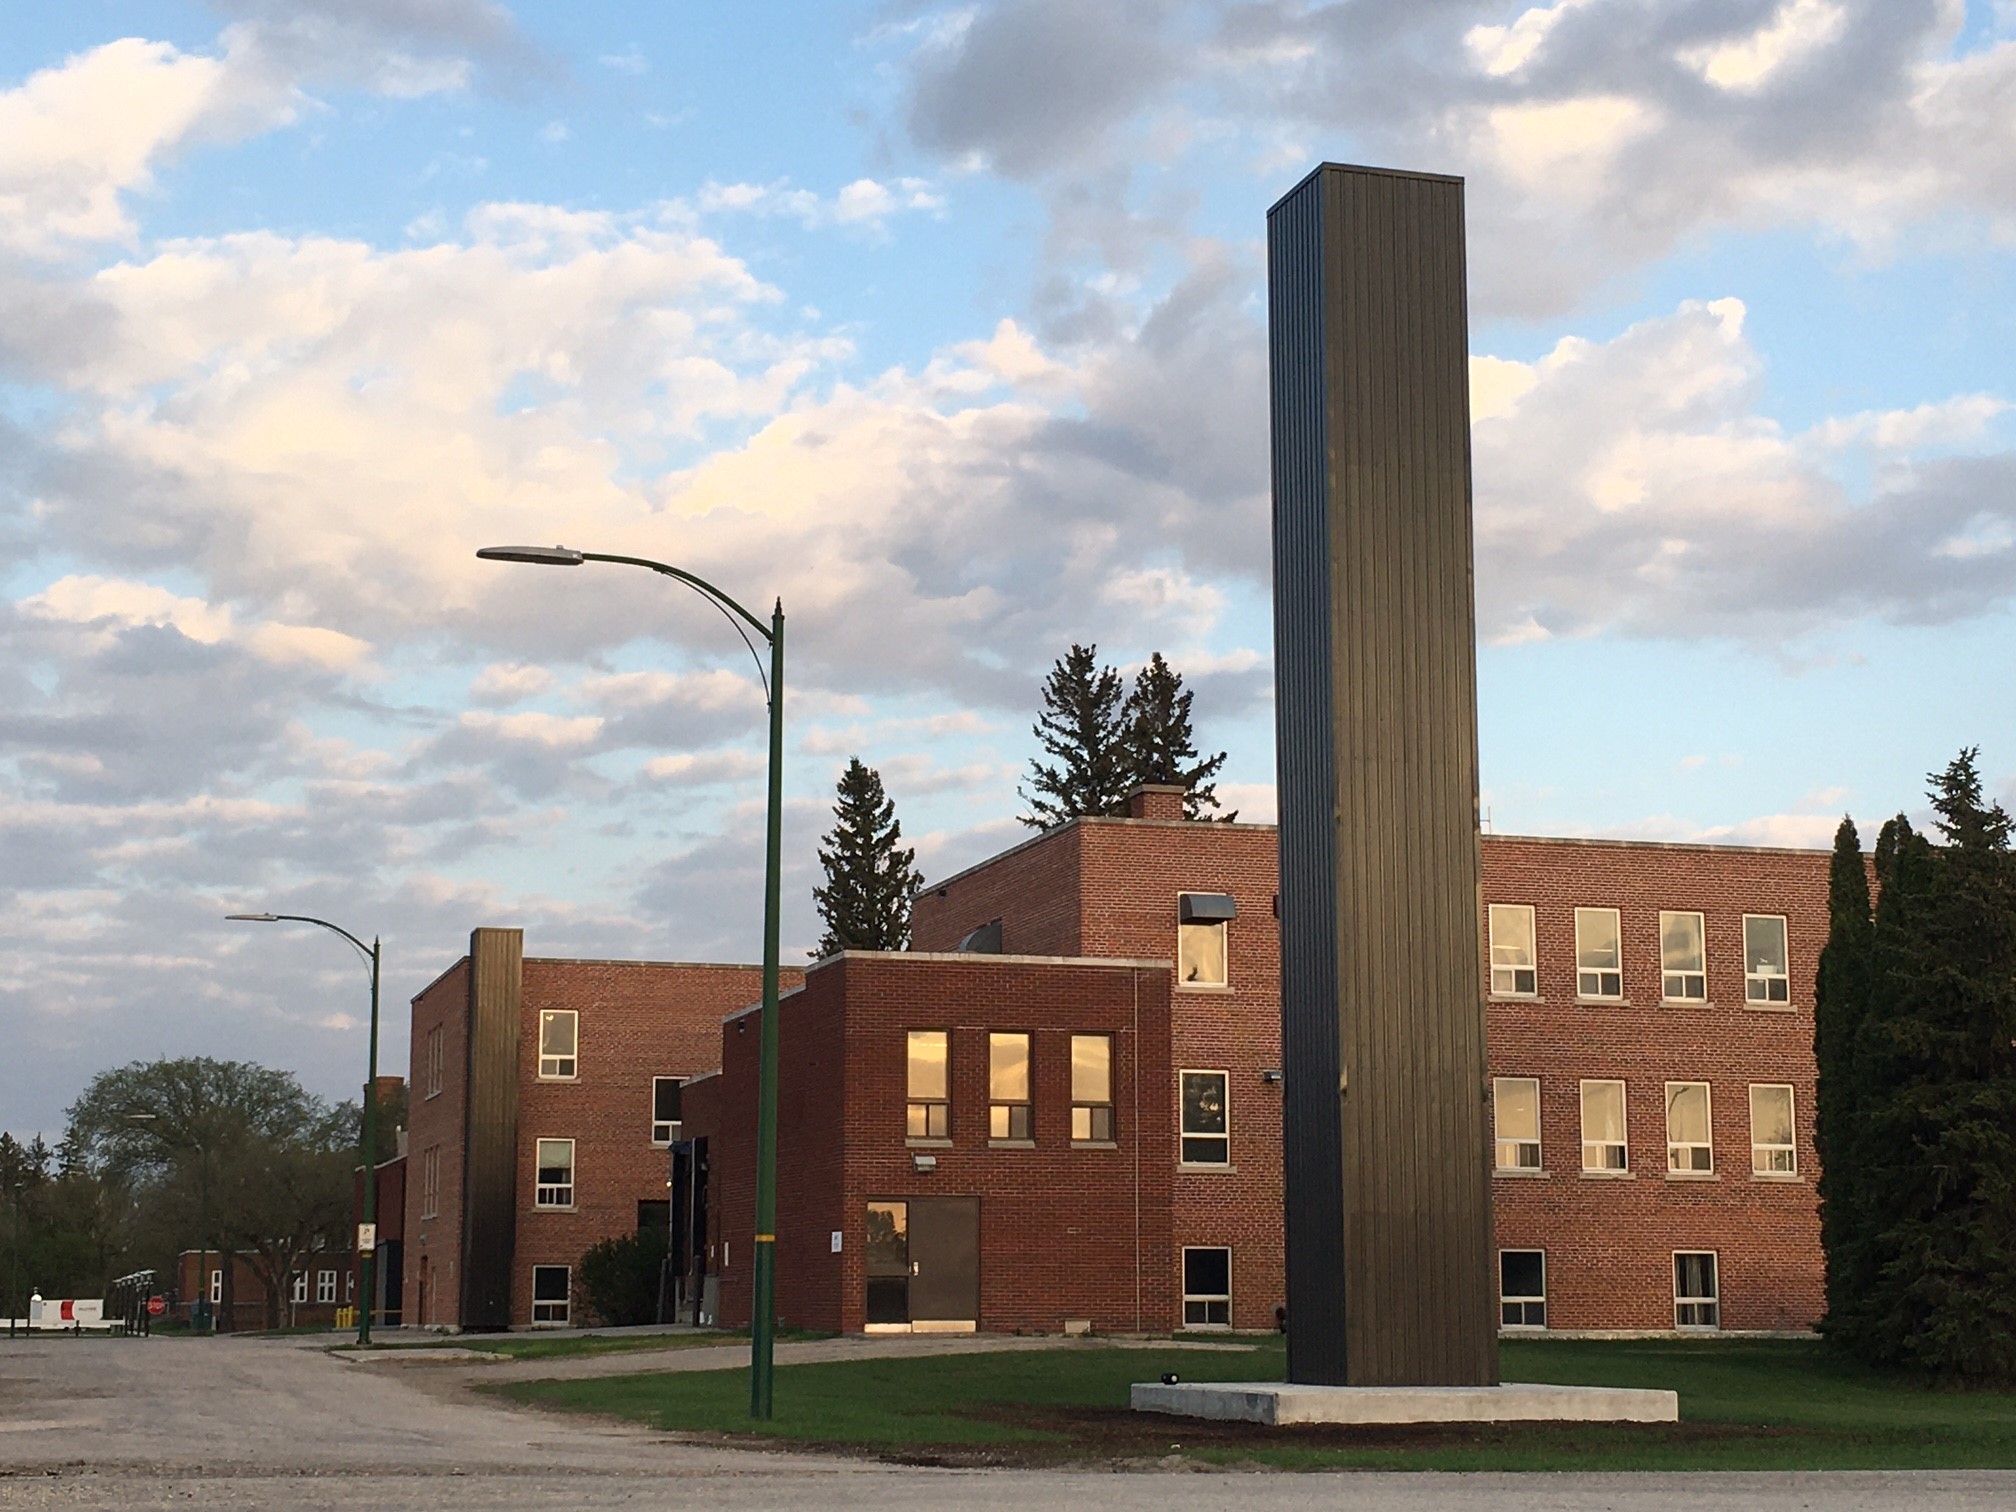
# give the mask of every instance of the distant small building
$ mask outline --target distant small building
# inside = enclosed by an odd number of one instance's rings
[[[230,1307],[226,1311],[225,1257],[212,1248],[205,1252],[184,1249],[177,1257],[173,1317],[188,1323],[198,1300],[208,1300],[213,1327],[219,1332],[254,1331],[269,1327],[270,1318],[265,1278],[249,1257],[241,1252],[230,1255]],[[338,1309],[355,1305],[357,1281],[356,1255],[349,1247],[307,1253],[284,1281],[278,1301],[278,1325],[284,1327],[334,1327]]]

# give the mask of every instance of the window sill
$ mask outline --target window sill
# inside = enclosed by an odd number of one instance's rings
[[[1494,1168],[1493,1177],[1518,1180],[1535,1179],[1551,1179],[1551,1173],[1543,1168],[1532,1168],[1517,1167],[1513,1168]]]
[[[1722,1178],[1720,1173],[1712,1171],[1669,1171],[1663,1174],[1665,1180],[1675,1182],[1720,1182]]]
[[[1236,1174],[1238,1169],[1236,1165],[1228,1163],[1223,1164],[1213,1163],[1191,1163],[1179,1161],[1176,1169],[1181,1173]]]
[[[1605,1007],[1632,1007],[1634,1002],[1627,997],[1591,997],[1578,995],[1573,1001],[1578,1006]]]
[[[1679,999],[1661,998],[1658,1005],[1664,1008],[1712,1010],[1717,1006],[1713,1001],[1705,999]]]
[[[1806,1184],[1806,1179],[1802,1174],[1795,1172],[1771,1172],[1765,1173],[1753,1172],[1750,1177],[1751,1182],[1763,1184],[1796,1185]]]
[[[1178,982],[1173,984],[1174,992],[1229,995],[1235,990],[1227,983],[1204,983]]]
[[[1789,1003],[1763,1003],[1746,1001],[1745,1006],[1746,1010],[1756,1012],[1782,1014],[1795,1014],[1800,1011],[1800,1005]]]
[[[578,1075],[572,1076],[554,1076],[538,1075],[535,1080],[541,1084],[569,1084],[578,1082],[580,1079]]]
[[[987,1147],[993,1149],[1036,1149],[1036,1142],[1032,1139],[994,1139],[990,1138],[987,1142]]]
[[[533,1211],[537,1213],[571,1213],[577,1211],[576,1205],[572,1204],[563,1205],[535,1204]]]
[[[1548,1002],[1545,997],[1535,994],[1506,994],[1492,993],[1487,995],[1487,1003],[1498,1004],[1544,1005]]]
[[[1629,1170],[1594,1170],[1584,1169],[1579,1173],[1581,1178],[1585,1180],[1611,1181],[1618,1180],[1635,1180],[1637,1172]]]
[[[1072,1140],[1069,1147],[1073,1149],[1098,1150],[1116,1150],[1120,1147],[1117,1141],[1088,1141]]]
[[[437,1088],[426,1093],[423,1100],[433,1100],[441,1095],[441,1089]]]
[[[948,1149],[953,1147],[953,1141],[949,1138],[923,1137],[906,1137],[906,1146],[915,1149]]]
[[[1179,1329],[1179,1333],[1192,1334],[1227,1334],[1232,1331],[1231,1324],[1200,1324],[1184,1323]]]

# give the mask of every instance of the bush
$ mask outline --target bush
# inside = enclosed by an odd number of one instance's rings
[[[668,1234],[657,1226],[636,1233],[617,1236],[600,1241],[582,1256],[578,1269],[578,1282],[587,1306],[604,1326],[631,1326],[658,1322],[661,1272],[668,1253]]]

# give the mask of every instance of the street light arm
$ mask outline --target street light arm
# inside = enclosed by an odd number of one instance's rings
[[[772,628],[731,597],[711,583],[683,569],[648,559],[619,555],[584,552],[579,554],[584,561],[597,561],[639,566],[681,581],[736,615],[768,643],[773,639]]]

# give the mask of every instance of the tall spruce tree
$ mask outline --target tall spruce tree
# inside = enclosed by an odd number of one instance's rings
[[[1931,796],[1945,844],[1934,848],[1899,821],[1876,914],[1869,1012],[1857,1036],[1855,1082],[1866,1103],[1857,1144],[1859,1217],[1873,1254],[1869,1297],[1854,1318],[1849,1342],[1865,1359],[1976,1383],[2016,1383],[2016,1048],[2016,856],[2011,853],[2011,819],[1998,805],[1984,804],[1975,751],[1967,750],[1932,780]]]
[[[1186,787],[1185,814],[1190,819],[1218,818],[1215,785],[1212,781],[1227,759],[1225,751],[1200,760],[1192,725],[1193,693],[1184,688],[1181,675],[1170,667],[1158,650],[1138,674],[1121,713],[1131,786],[1142,784],[1172,784]],[[1226,821],[1237,819],[1236,811],[1221,816]]]
[[[854,757],[838,781],[833,825],[818,853],[827,883],[813,892],[826,929],[812,955],[819,959],[845,949],[892,951],[906,949],[909,940],[911,907],[924,879],[914,866],[915,851],[901,846],[901,827],[878,772]]]
[[[1855,1148],[1865,1099],[1859,1095],[1854,1060],[1856,1037],[1868,1009],[1873,923],[1867,867],[1853,820],[1844,816],[1836,834],[1829,881],[1829,935],[1820,957],[1816,990],[1814,1040],[1817,1071],[1815,1139],[1821,1160],[1818,1182],[1828,1315],[1821,1326],[1831,1334],[1850,1328],[1858,1306],[1869,1294],[1869,1248],[1856,1200],[1856,1176],[1861,1167]]]
[[[1045,828],[1082,816],[1108,816],[1122,813],[1126,794],[1134,784],[1122,716],[1123,684],[1117,671],[1097,664],[1096,647],[1074,644],[1046,678],[1034,734],[1054,765],[1032,758],[1026,786],[1019,791],[1030,808],[1021,821],[1033,828]]]

